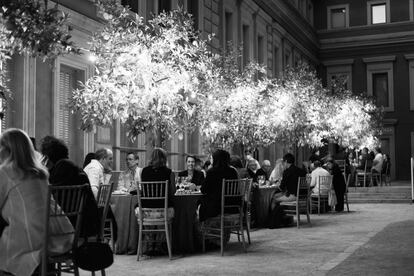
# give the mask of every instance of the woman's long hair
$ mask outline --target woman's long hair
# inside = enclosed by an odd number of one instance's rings
[[[12,128],[5,131],[0,137],[0,154],[1,166],[12,169],[15,174],[21,178],[24,178],[28,176],[34,176],[43,179],[48,179],[48,174],[47,170],[36,157],[34,148],[28,135],[23,130]]]
[[[212,156],[213,160],[213,167],[216,168],[221,168],[228,167],[230,164],[230,154],[226,151],[221,149],[217,149],[213,154]]]
[[[161,148],[154,148],[154,149],[151,155],[151,160],[149,164],[155,169],[162,167],[166,167],[167,159],[167,154],[165,150]]]

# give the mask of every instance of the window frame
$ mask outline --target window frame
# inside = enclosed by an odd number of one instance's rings
[[[405,57],[408,62],[409,70],[409,85],[410,107],[410,111],[414,111],[414,54],[406,54]]]
[[[347,82],[347,90],[352,91],[352,66],[355,60],[351,59],[346,59],[348,60],[337,60],[327,61],[323,63],[326,67],[327,87],[328,89],[332,89],[331,88],[332,83],[331,82],[332,76],[341,76],[345,75],[348,77]]]
[[[394,95],[393,74],[394,70],[393,69],[394,65],[393,63],[395,60],[395,56],[383,56],[385,57],[364,58],[363,60],[367,65],[366,69],[367,71],[367,93],[369,96],[373,96],[373,74],[378,73],[387,73],[388,77],[388,102],[389,104],[386,108],[384,105],[384,111],[389,112],[394,112]]]
[[[378,25],[390,23],[390,1],[388,0],[370,0],[368,1],[367,2],[367,25]],[[382,23],[377,23],[373,24],[372,21],[372,6],[379,5],[381,4],[385,4],[386,20],[386,22]]]
[[[341,5],[337,5],[327,6],[327,29],[330,30],[335,30],[340,29],[349,28],[349,4],[339,4]],[[331,18],[332,14],[332,10],[336,10],[337,9],[345,9],[345,27],[341,27],[333,28],[332,26],[332,22]]]

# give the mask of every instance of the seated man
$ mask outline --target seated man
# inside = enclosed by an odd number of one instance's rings
[[[141,176],[142,168],[139,167],[139,156],[137,152],[128,152],[126,156],[126,158],[127,170],[124,171],[120,173],[119,180],[117,190],[121,190],[129,192],[133,191],[137,189],[137,182],[141,182]]]
[[[284,170],[282,179],[279,188],[281,192],[275,193],[272,199],[272,210],[281,202],[287,202],[296,200],[298,181],[299,177],[303,177],[306,176],[306,172],[294,165],[295,158],[291,153],[287,153],[283,158],[283,163],[286,169]]]
[[[313,162],[313,165],[314,169],[311,174],[311,182],[310,187],[313,188],[313,194],[314,194],[318,195],[319,191],[319,190],[324,191],[325,194],[327,195],[329,187],[325,187],[319,186],[324,184],[320,183],[319,182],[319,177],[322,176],[330,176],[330,174],[328,171],[321,167],[321,162],[318,160],[317,160]]]
[[[196,157],[189,154],[186,158],[186,163],[187,169],[178,173],[178,177],[186,177],[188,182],[195,184],[197,186],[201,186],[204,182],[205,177],[203,172],[195,169]]]

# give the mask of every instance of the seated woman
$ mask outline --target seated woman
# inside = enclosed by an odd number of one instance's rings
[[[258,180],[259,176],[263,176],[264,179],[267,180],[266,172],[261,168],[258,168],[258,164],[257,160],[253,159],[249,159],[248,162],[248,166],[247,170],[250,178],[252,179],[254,183],[258,183]]]
[[[48,194],[48,173],[46,167],[42,165],[36,157],[33,146],[27,134],[19,129],[8,129],[0,136],[0,158],[1,162],[0,171],[0,213],[4,220],[6,225],[0,237],[0,275],[3,271],[14,275],[25,276],[32,275],[35,269],[40,263],[43,244],[45,227],[44,218],[46,211],[46,198]],[[60,250],[55,253],[63,253],[70,249],[72,244],[72,239],[67,236],[60,236],[59,243],[50,242],[51,245],[59,246]],[[66,219],[66,226],[72,228],[67,217]],[[55,248],[49,248],[50,251],[55,252]]]
[[[283,175],[284,170],[283,159],[282,160],[281,158],[276,160],[276,163],[274,168],[270,175],[269,180],[272,184],[279,185],[280,185]]]
[[[239,179],[249,178],[250,176],[247,170],[247,168],[243,167],[243,165],[240,157],[236,155],[232,155],[230,158],[230,165],[236,169],[238,173]]]
[[[173,212],[173,198],[175,191],[175,176],[171,169],[167,167],[167,154],[164,149],[159,148],[155,148],[151,155],[151,160],[148,166],[143,168],[141,176],[141,180],[144,182],[153,181],[169,181],[168,192],[168,202],[169,212]],[[148,208],[164,208],[164,200],[159,200],[157,201],[153,200],[149,201],[143,200],[142,203],[143,207]]]
[[[200,170],[196,170],[195,167],[196,161],[196,157],[191,155],[190,155],[186,157],[186,161],[187,169],[178,173],[179,178],[180,177],[186,177],[188,182],[195,184],[197,186],[202,186],[203,183],[205,178],[204,173]]]
[[[228,152],[224,150],[219,149],[214,152],[212,157],[213,161],[213,167],[207,171],[207,175],[204,183],[201,189],[203,196],[200,207],[199,212],[199,219],[201,223],[209,218],[214,217],[220,214],[221,208],[221,203],[222,183],[223,179],[238,179],[238,174],[236,170],[229,165],[230,160],[230,156]]]

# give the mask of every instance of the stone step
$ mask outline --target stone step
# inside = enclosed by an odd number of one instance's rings
[[[376,199],[358,198],[352,198],[354,199],[349,198],[349,204],[361,204],[368,203],[366,204],[375,203],[392,203],[390,204],[397,203],[412,203],[411,199]]]
[[[394,198],[398,199],[403,198],[411,198],[411,194],[405,193],[348,193],[348,197],[351,198],[392,198],[390,199]]]
[[[349,187],[348,190],[350,193],[353,192],[360,192],[379,193],[391,193],[398,192],[411,193],[411,187],[407,186],[401,186],[391,187],[388,186],[384,187]]]

